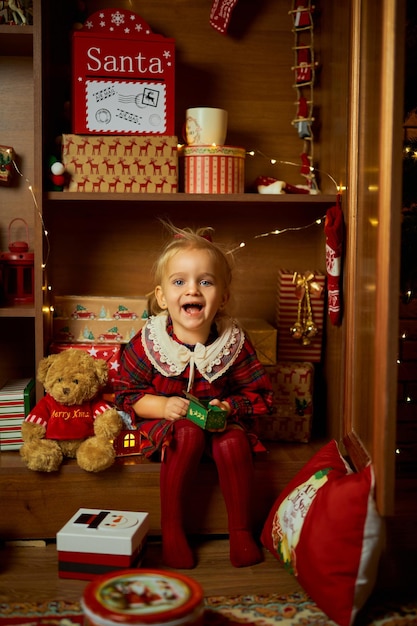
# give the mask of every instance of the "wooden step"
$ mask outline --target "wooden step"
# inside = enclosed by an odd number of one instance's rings
[[[161,464],[138,457],[119,458],[110,469],[93,475],[80,469],[74,461],[65,461],[57,473],[39,473],[27,469],[17,452],[2,451],[0,455],[0,490],[3,505],[0,509],[0,540],[23,539],[54,539],[57,532],[79,508],[86,507],[103,509],[148,511],[150,515],[150,535],[160,535],[159,473]],[[256,486],[253,505],[255,525],[260,529],[276,497],[307,460],[320,448],[323,442],[304,444],[275,443],[268,445],[268,452],[256,456],[255,463],[255,474]],[[202,463],[195,478],[195,493],[187,513],[188,531],[193,534],[212,535],[227,534],[227,516],[214,463],[208,460]]]

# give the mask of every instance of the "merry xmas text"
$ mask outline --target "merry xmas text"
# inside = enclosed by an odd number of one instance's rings
[[[75,407],[67,411],[65,410],[52,410],[51,414],[51,418],[63,420],[76,419],[92,419],[92,414],[90,411]]]

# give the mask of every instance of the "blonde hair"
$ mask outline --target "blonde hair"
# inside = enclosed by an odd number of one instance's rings
[[[168,222],[162,222],[171,233],[171,237],[165,245],[154,266],[154,286],[162,284],[169,261],[180,251],[193,250],[207,250],[211,255],[218,267],[225,291],[229,293],[232,279],[234,260],[232,254],[226,250],[219,244],[212,241],[214,233],[214,229],[210,227],[205,227],[194,230],[188,227],[181,229]],[[162,312],[157,302],[154,291],[148,294],[148,310],[150,315],[156,315]],[[225,314],[224,309],[220,313]]]

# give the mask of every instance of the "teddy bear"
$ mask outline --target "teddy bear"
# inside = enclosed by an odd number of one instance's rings
[[[117,410],[99,398],[99,391],[103,389],[108,379],[108,367],[104,360],[96,359],[83,350],[73,348],[42,358],[38,367],[37,378],[43,384],[46,394],[33,408],[22,423],[22,434],[23,444],[19,452],[28,468],[35,471],[52,472],[58,470],[65,457],[74,458],[82,469],[91,472],[99,472],[111,466],[115,458],[115,452],[112,441],[122,429],[122,420]]]

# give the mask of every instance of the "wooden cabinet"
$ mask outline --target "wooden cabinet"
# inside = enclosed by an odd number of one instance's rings
[[[0,308],[0,376],[33,375],[51,340],[50,300],[54,294],[141,295],[151,290],[150,268],[165,235],[158,218],[168,218],[179,226],[214,225],[218,240],[231,247],[247,244],[237,250],[236,307],[241,317],[261,317],[274,323],[278,268],[325,270],[324,229],[315,223],[335,201],[335,181],[345,189],[342,202],[347,226],[343,326],[327,326],[322,373],[326,392],[322,416],[328,437],[348,436],[348,442],[362,441],[376,462],[380,511],[388,514],[393,508],[395,389],[396,318],[400,201],[400,154],[401,122],[398,109],[404,16],[394,0],[365,2],[324,3],[317,15],[315,42],[319,67],[314,99],[316,123],[315,150],[321,196],[260,196],[252,191],[256,175],[268,175],[294,183],[302,182],[298,167],[302,145],[291,122],[296,113],[292,22],[288,12],[291,4],[267,0],[256,4],[242,0],[236,6],[229,34],[222,36],[209,26],[210,2],[190,0],[133,3],[116,0],[88,1],[88,12],[115,6],[137,11],[157,33],[176,39],[176,134],[181,138],[186,107],[204,105],[226,108],[229,113],[228,144],[243,146],[255,156],[246,156],[246,194],[221,196],[182,194],[166,194],[71,193],[48,191],[46,165],[49,155],[59,156],[59,135],[72,131],[68,113],[71,97],[71,29],[76,18],[73,1],[39,0],[35,3],[34,26],[12,32],[1,26],[2,53],[0,57],[1,91],[0,143],[11,143],[21,158],[22,179],[11,189],[1,189],[0,235],[3,250],[7,245],[5,232],[12,216],[23,215],[30,224],[30,242],[35,251],[35,305],[28,308]],[[263,235],[288,228],[286,233]]]
[[[184,194],[184,170],[181,156],[179,171],[179,194],[161,194],[51,192],[44,186],[42,209],[50,250],[45,275],[49,295],[77,294],[130,296],[147,294],[152,288],[151,268],[164,238],[164,230],[158,219],[169,219],[178,226],[214,226],[218,240],[231,248],[238,248],[241,242],[247,244],[236,251],[235,301],[237,314],[243,317],[260,317],[275,323],[278,268],[325,270],[325,254],[323,225],[314,224],[336,200],[336,184],[345,169],[344,130],[346,126],[345,103],[342,91],[338,97],[338,106],[326,111],[332,95],[329,86],[317,90],[317,114],[325,137],[337,126],[344,132],[339,143],[318,141],[314,154],[320,164],[318,178],[322,194],[315,196],[262,196],[254,192],[254,181],[259,174],[272,175],[292,183],[305,183],[300,173],[303,144],[291,122],[296,114],[294,82],[294,37],[288,7],[269,0],[257,9],[239,2],[229,35],[222,36],[210,26],[208,3],[165,1],[156,5],[148,1],[136,9],[155,32],[176,39],[176,57],[175,132],[181,141],[186,108],[202,104],[227,108],[229,115],[227,144],[245,147],[255,155],[245,157],[246,193],[234,195],[206,195]],[[42,56],[41,67],[44,164],[49,154],[57,154],[57,137],[71,131],[71,123],[67,116],[71,92],[71,30],[73,17],[70,3],[54,3],[44,0],[42,4]],[[115,3],[88,2],[89,14]],[[327,63],[322,85],[330,85],[334,69]],[[332,389],[340,386],[340,369],[332,367]],[[329,415],[329,430],[337,437],[340,433],[339,424]],[[334,353],[340,352],[342,331],[334,333]],[[285,234],[259,237],[264,234],[290,228]],[[131,5],[118,1],[117,7],[132,9]],[[340,32],[347,42],[347,33]],[[329,402],[330,414],[335,411]]]
[[[9,239],[27,241],[30,251],[35,251],[37,260],[41,254],[41,243],[37,238],[40,213],[35,209],[31,189],[35,184],[35,154],[34,147],[40,133],[35,132],[33,46],[34,30],[32,26],[19,27],[2,25],[0,29],[1,52],[0,57],[0,81],[2,86],[0,97],[0,144],[14,149],[18,171],[13,170],[12,185],[0,188],[0,251],[8,252]],[[32,376],[35,368],[38,340],[42,339],[35,331],[38,317],[41,316],[41,304],[42,300],[38,298],[33,304],[8,307],[3,299],[0,309],[0,383],[3,384],[8,378]],[[29,231],[28,238],[23,221],[15,222],[9,232],[9,226],[16,216],[27,222]],[[39,270],[35,275],[38,282],[40,275]],[[39,284],[35,288],[39,295]]]

